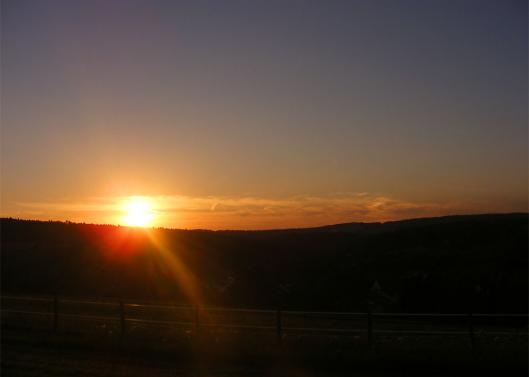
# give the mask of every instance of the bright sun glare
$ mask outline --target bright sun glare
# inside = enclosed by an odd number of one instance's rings
[[[152,224],[154,218],[154,214],[153,210],[152,205],[148,199],[141,197],[132,197],[124,202],[123,207],[125,214],[123,221],[125,225],[139,227],[146,227]]]

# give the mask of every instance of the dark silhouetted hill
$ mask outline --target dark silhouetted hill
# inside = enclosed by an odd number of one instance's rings
[[[115,226],[2,219],[1,279],[3,293],[38,294],[56,294],[87,297],[118,297],[141,300],[186,302],[187,298],[183,286],[183,280],[194,281],[206,304],[247,307],[276,307],[323,310],[365,310],[368,300],[374,301],[377,310],[389,311],[482,312],[528,312],[528,214],[454,216],[379,223],[361,223],[339,224],[316,228],[269,231],[220,231],[156,229],[148,230]]]

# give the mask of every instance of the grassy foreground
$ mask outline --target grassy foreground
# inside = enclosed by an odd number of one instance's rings
[[[365,338],[361,336],[349,337],[286,335],[280,345],[273,336],[262,334],[202,331],[198,336],[190,334],[168,341],[153,335],[130,337],[124,339],[66,332],[57,334],[49,331],[31,331],[4,327],[2,333],[2,376],[64,376],[68,375],[143,376],[285,376],[343,376],[352,374],[361,376],[420,375],[442,376],[465,375],[527,375],[527,337],[519,336],[480,338],[477,346],[473,351],[467,340],[456,337],[402,337],[377,337],[376,349],[369,349]]]

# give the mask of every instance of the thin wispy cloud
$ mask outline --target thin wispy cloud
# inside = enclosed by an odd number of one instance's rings
[[[325,195],[304,195],[281,198],[212,196],[197,197],[180,195],[153,196],[147,197],[151,204],[156,220],[152,223],[156,226],[183,228],[232,229],[259,229],[293,227],[306,227],[345,222],[359,221],[364,222],[385,221],[410,218],[474,212],[483,207],[482,203],[454,202],[414,202],[383,195],[364,193],[336,193]],[[18,202],[14,209],[2,215],[43,219],[67,219],[74,221],[120,224],[124,214],[123,203],[130,197],[93,197],[80,201]],[[509,211],[509,208],[490,208],[491,211]]]

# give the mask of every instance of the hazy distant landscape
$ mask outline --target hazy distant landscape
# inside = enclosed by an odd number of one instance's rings
[[[312,310],[365,311],[370,300],[376,311],[460,313],[472,312],[493,313],[526,313],[528,304],[527,265],[528,214],[509,214],[442,217],[382,223],[353,223],[314,228],[271,231],[223,231],[148,229],[114,226],[1,219],[2,238],[1,269],[3,293],[118,298],[186,303],[190,302],[167,260],[153,241],[153,236],[184,265],[188,274],[193,277],[205,305],[254,308]]]

